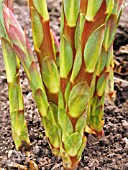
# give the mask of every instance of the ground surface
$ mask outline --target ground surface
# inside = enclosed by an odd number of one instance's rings
[[[7,83],[3,61],[1,51],[0,54],[0,117],[0,170],[12,170],[16,169],[16,163],[26,166],[28,165],[29,159],[34,161],[38,164],[40,170],[57,170],[63,169],[61,159],[53,156],[49,148],[49,146],[42,127],[40,119],[38,115],[37,110],[33,101],[27,80],[23,71],[21,71],[21,83],[23,88],[23,92],[25,100],[25,113],[28,124],[28,128],[32,147],[31,152],[31,156],[28,160],[25,156],[25,154],[15,150],[14,144],[11,135],[11,131],[9,109],[9,105],[7,91]],[[115,83],[115,88],[117,96],[115,102],[110,102],[106,101],[105,106],[105,127],[104,125],[105,136],[99,140],[95,138],[91,135],[89,135],[87,146],[84,151],[82,157],[80,164],[78,169],[83,170],[128,170],[128,105],[128,83],[121,83],[117,80]],[[115,76],[123,79],[128,80],[128,47],[125,45],[128,44],[128,5],[124,11],[117,32],[114,44],[116,64],[115,71]],[[27,35],[31,41],[30,20],[28,16],[28,10],[24,1],[17,1],[21,3],[15,3],[15,9],[16,15],[21,24],[23,28],[25,27],[27,31]],[[49,10],[51,17],[51,28],[55,31],[57,36],[59,35],[60,7],[60,1],[55,1],[49,0],[48,3]]]

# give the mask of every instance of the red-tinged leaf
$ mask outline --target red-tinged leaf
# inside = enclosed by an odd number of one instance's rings
[[[15,26],[10,24],[9,26],[8,35],[10,39],[12,42],[13,43],[21,47],[22,48],[26,46],[26,43],[24,34],[23,30],[22,32]]]
[[[9,27],[10,22],[12,25],[14,25],[21,28],[16,18],[10,9],[6,7],[7,6],[3,4],[3,15],[5,23],[7,23]]]
[[[8,31],[10,23],[12,25],[13,25],[19,29],[19,31],[23,32],[23,31],[21,27],[16,18],[10,9],[8,8],[3,4],[3,14],[5,26]]]
[[[7,32],[7,33],[11,41],[17,45],[17,44],[21,46],[19,47],[24,46],[25,46],[26,42],[25,43],[25,38],[24,33],[21,27],[17,21],[14,15],[11,10],[9,10],[4,4],[3,9],[4,24]]]
[[[20,29],[20,31],[23,31],[21,27],[14,14],[9,8],[8,11],[9,9],[10,18],[10,22],[13,26],[14,25]]]
[[[56,35],[54,31],[52,29],[51,32],[53,36],[56,48],[59,49],[60,48],[60,44]]]
[[[9,10],[3,3],[3,12],[4,24],[7,30],[8,30],[9,26],[9,21],[10,15]]]
[[[28,55],[26,55],[24,51],[21,50],[18,46],[14,44],[13,47],[16,54],[20,61],[21,61],[22,65],[24,68],[29,79],[30,79],[30,75],[29,70],[31,63],[29,58]]]
[[[26,38],[26,33],[25,35],[26,43],[27,51],[30,57],[31,62],[33,59],[33,54],[31,49],[30,44],[27,37]]]
[[[13,0],[6,0],[6,2],[5,2],[7,7],[14,13],[13,4]]]

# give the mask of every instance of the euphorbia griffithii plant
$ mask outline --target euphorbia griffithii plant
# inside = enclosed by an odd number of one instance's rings
[[[103,117],[104,99],[106,86],[109,79],[112,81],[113,69],[113,41],[117,25],[122,8],[123,0],[63,0],[62,3],[61,22],[60,41],[60,45],[54,33],[50,30],[49,21],[50,20],[47,8],[46,0],[29,0],[30,13],[32,22],[32,27],[34,46],[39,63],[40,71],[38,71],[35,61],[26,36],[17,21],[12,11],[12,1],[7,0],[7,7],[3,4],[3,17],[1,17],[1,25],[0,34],[2,39],[3,51],[7,73],[7,79],[12,73],[15,79],[11,81],[17,85],[17,75],[15,71],[17,67],[15,63],[11,64],[9,57],[21,62],[24,68],[39,112],[42,119],[42,121],[51,150],[56,155],[62,157],[64,167],[67,169],[74,169],[78,164],[87,140],[84,132],[92,133],[98,136],[102,135],[104,122]],[[13,100],[10,104],[10,108],[15,104],[14,97],[19,96],[19,93],[14,93],[15,96],[11,95],[10,100]],[[28,138],[24,139],[21,139],[28,143]],[[18,120],[21,116],[16,113]],[[11,55],[7,55],[9,49]],[[5,40],[4,34],[8,38]],[[11,117],[12,121],[16,118]],[[21,90],[19,90],[21,98]],[[19,100],[19,104],[21,104],[21,100]],[[9,75],[9,69],[11,70]],[[7,67],[9,65],[12,67]]]
[[[20,62],[15,53],[11,45],[5,30],[4,25],[2,10],[1,0],[0,1],[0,34],[2,45],[2,49],[5,65],[7,77],[8,86],[8,90],[10,105],[10,113],[11,121],[12,133],[13,139],[15,143],[16,149],[24,149],[21,147],[25,147],[28,151],[30,148],[30,141],[28,136],[28,132],[27,125],[24,115],[24,105],[23,101],[22,90],[20,86],[20,77],[19,72],[20,66]],[[7,5],[13,13],[13,6],[11,0]]]

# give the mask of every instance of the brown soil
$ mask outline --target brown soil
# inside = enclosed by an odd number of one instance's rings
[[[116,63],[115,72],[115,76],[127,80],[123,82],[116,79],[115,84],[116,98],[115,102],[111,102],[106,99],[105,106],[105,127],[104,125],[105,136],[101,139],[97,139],[91,135],[88,136],[88,141],[87,146],[84,151],[82,157],[78,170],[128,170],[128,104],[128,63],[128,48],[126,48],[126,44],[128,44],[128,6],[126,6],[121,19],[119,25],[114,43],[115,57]],[[25,156],[25,152],[16,151],[12,138],[11,133],[10,118],[9,111],[8,92],[7,83],[3,61],[1,51],[0,53],[0,118],[0,170],[12,170],[17,169],[16,166],[17,163],[24,166],[28,166],[30,161],[30,160],[35,161],[38,166],[40,170],[63,170],[61,158],[57,158],[52,154],[45,136],[44,130],[41,124],[41,120],[39,116],[34,102],[32,98],[31,92],[23,69],[21,69],[21,83],[22,85],[25,104],[25,114],[28,125],[29,134],[31,143],[31,154],[29,158]],[[23,28],[26,28],[29,39],[32,45],[32,39],[30,27],[30,20],[26,3],[18,0],[19,3],[15,3],[15,12],[18,19]],[[48,5],[51,18],[51,27],[55,32],[58,37],[59,35],[60,8],[60,0],[57,1],[53,0],[48,0]]]

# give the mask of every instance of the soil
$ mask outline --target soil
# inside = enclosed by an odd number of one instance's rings
[[[126,0],[126,6],[124,10],[118,27],[117,32],[114,43],[115,65],[115,76],[119,78],[115,78],[115,84],[116,98],[114,102],[106,100],[105,105],[105,122],[104,129],[105,133],[102,139],[98,139],[91,135],[88,136],[87,146],[84,150],[81,161],[79,165],[79,170],[128,170],[128,80],[128,47],[125,45],[128,45],[128,0]],[[29,157],[26,157],[25,152],[16,151],[12,138],[11,133],[10,116],[9,112],[8,91],[7,83],[3,61],[1,51],[0,54],[0,118],[0,170],[11,170],[18,169],[16,165],[21,165],[20,168],[24,169],[28,167],[31,170],[29,163],[31,159],[33,161],[38,165],[40,170],[63,170],[61,158],[57,158],[52,154],[45,136],[44,130],[41,124],[41,120],[37,111],[34,101],[33,101],[31,92],[23,69],[21,69],[21,82],[23,90],[24,99],[25,105],[25,114],[28,125],[28,129],[31,143],[31,152]],[[27,30],[27,35],[31,44],[32,44],[32,36],[30,26],[30,20],[28,12],[28,9],[24,0],[21,1],[17,0],[15,3],[15,10],[16,16],[20,22],[21,26]],[[59,34],[60,8],[60,0],[57,1],[53,0],[48,0],[48,8],[50,13],[51,19],[51,27],[55,32],[58,38]]]

